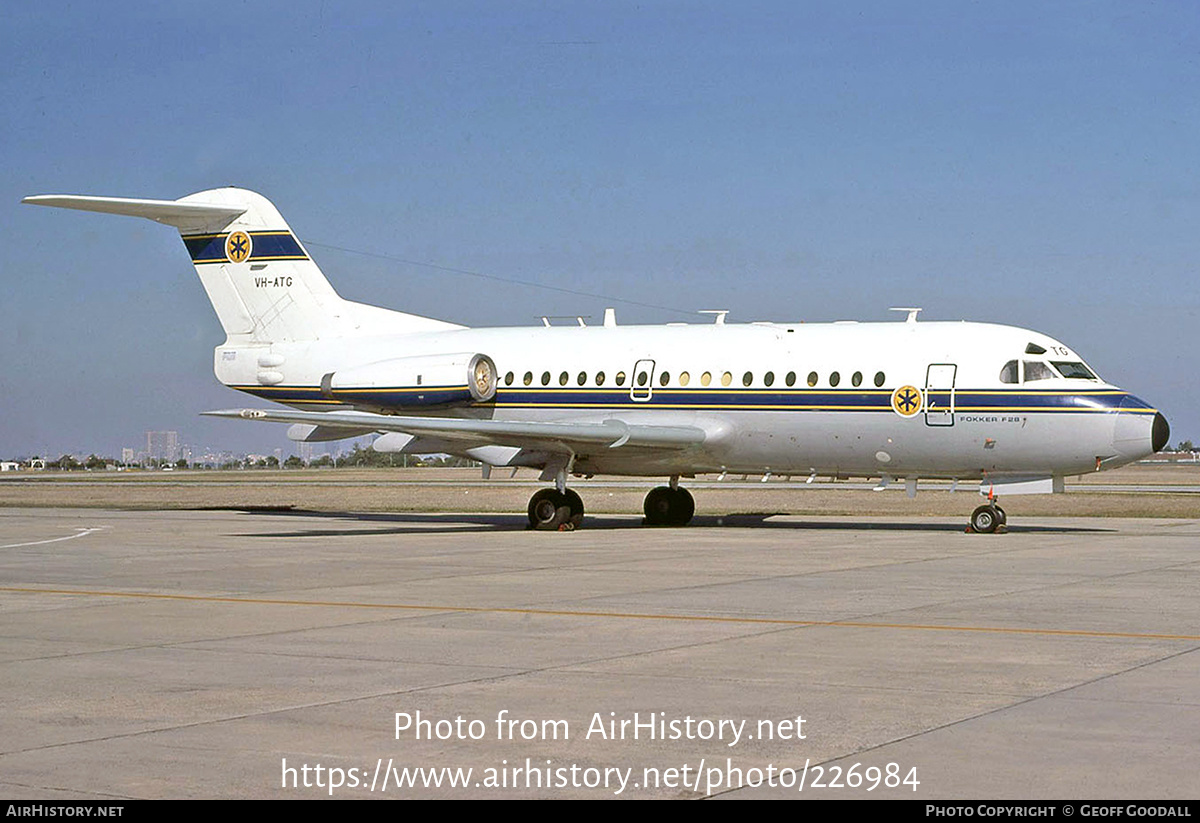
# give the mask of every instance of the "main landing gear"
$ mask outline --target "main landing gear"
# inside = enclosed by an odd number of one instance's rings
[[[643,505],[645,517],[643,525],[660,526],[685,526],[695,514],[695,501],[686,489],[676,486],[661,486],[653,489],[647,494]]]
[[[569,488],[561,492],[556,489],[542,489],[533,495],[528,506],[528,515],[531,528],[542,530],[573,530],[581,524],[584,513],[584,505],[579,495]]]
[[[992,501],[975,509],[971,516],[968,527],[968,533],[1003,533],[1007,531],[1006,524],[1007,520],[1005,511],[996,503]]]
[[[528,514],[530,529],[565,531],[576,529],[581,523],[584,515],[584,504],[579,495],[571,489],[559,490],[555,488],[540,490],[533,495],[528,506]],[[644,502],[644,525],[659,526],[684,526],[691,520],[695,512],[695,503],[691,493],[677,485],[677,478],[672,478],[672,485],[655,488],[648,493]]]

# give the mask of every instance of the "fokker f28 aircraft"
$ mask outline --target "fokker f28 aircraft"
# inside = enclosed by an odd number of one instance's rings
[[[667,477],[670,484],[651,490],[643,503],[647,525],[685,525],[695,512],[694,500],[678,481],[701,472],[903,479],[910,496],[921,478],[979,480],[989,499],[970,516],[970,530],[991,533],[1006,522],[996,494],[1062,492],[1063,477],[1127,464],[1160,450],[1170,437],[1166,419],[1147,403],[1100,379],[1069,347],[1036,331],[981,323],[917,322],[914,309],[905,322],[808,324],[769,323],[727,324],[719,312],[715,323],[619,327],[610,308],[600,327],[473,328],[344,300],[337,294],[273,205],[260,194],[224,187],[170,201],[62,195],[28,196],[26,203],[144,217],[177,228],[228,339],[215,350],[214,373],[224,385],[292,408],[225,410],[208,415],[290,423],[292,440],[327,441],[378,433],[376,451],[455,454],[493,466],[534,467],[555,486],[535,492],[527,507],[531,526],[541,529],[573,528],[583,519],[584,505],[568,478],[599,474]]]

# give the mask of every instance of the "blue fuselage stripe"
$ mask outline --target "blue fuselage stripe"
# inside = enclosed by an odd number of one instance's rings
[[[697,390],[657,389],[648,400],[633,400],[628,389],[581,388],[577,389],[500,387],[491,405],[508,408],[664,408],[694,410],[732,410],[892,412],[891,391],[768,390]],[[959,390],[953,393],[954,412],[1126,412],[1152,414],[1155,408],[1123,391],[1040,392]],[[396,387],[334,390],[329,398],[317,387],[285,386],[233,386],[237,389],[276,402],[336,402],[395,408],[472,402],[470,393],[465,386]],[[929,390],[925,407],[944,410],[950,406],[951,392]]]

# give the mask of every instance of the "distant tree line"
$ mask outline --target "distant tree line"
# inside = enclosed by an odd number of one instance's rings
[[[328,468],[462,467],[477,466],[477,462],[447,455],[423,456],[383,453],[355,444],[351,452],[335,457],[323,455],[307,463],[295,454],[290,456],[281,464],[284,469]],[[110,467],[117,468],[220,470],[277,469],[281,467],[279,459],[273,455],[254,459],[248,457],[229,460],[218,463],[180,459],[173,461],[155,458],[143,462],[126,464],[113,458],[92,454],[82,461],[70,455],[63,455],[57,459],[44,461],[47,470],[74,471],[78,470],[103,471]],[[29,460],[13,461],[28,465],[31,461],[41,459],[35,456]]]

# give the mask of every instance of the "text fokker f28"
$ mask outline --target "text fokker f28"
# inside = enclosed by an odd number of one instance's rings
[[[289,423],[293,440],[326,441],[379,433],[373,448],[383,452],[459,454],[491,466],[534,467],[555,486],[535,493],[527,506],[530,525],[545,529],[571,528],[583,520],[584,502],[567,484],[571,477],[599,474],[667,477],[670,484],[651,490],[643,503],[647,525],[685,525],[694,513],[694,500],[678,481],[701,472],[902,479],[911,496],[922,478],[981,481],[989,500],[971,514],[970,529],[990,533],[1006,522],[996,494],[1061,492],[1064,476],[1124,465],[1162,449],[1170,436],[1166,419],[1146,402],[1101,380],[1069,347],[1040,333],[1006,326],[963,322],[917,322],[915,309],[903,323],[722,323],[618,326],[610,309],[599,327],[472,328],[341,299],[268,199],[244,189],[222,187],[171,201],[62,195],[26,197],[26,203],[144,217],[177,227],[228,339],[215,350],[214,373],[224,385],[292,408],[209,411],[216,416]]]

